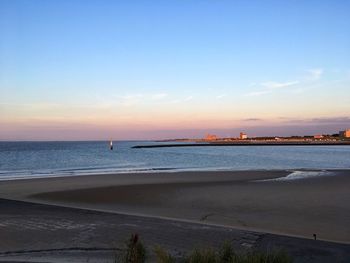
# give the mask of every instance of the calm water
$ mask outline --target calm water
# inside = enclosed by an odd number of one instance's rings
[[[135,172],[154,171],[201,170],[233,170],[266,169],[337,168],[350,168],[350,147],[346,146],[295,146],[261,147],[257,146],[241,147],[191,147],[135,149],[130,148],[135,145],[153,143],[151,142],[127,142],[114,142],[115,150],[111,152],[108,147],[108,142],[0,142],[0,179],[12,179],[24,177],[77,175],[95,173]]]

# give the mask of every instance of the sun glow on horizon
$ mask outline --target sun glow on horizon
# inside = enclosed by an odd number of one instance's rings
[[[235,133],[240,129],[246,129],[258,135],[279,133],[288,134],[336,131],[350,126],[350,65],[348,59],[350,55],[350,19],[348,15],[349,4],[344,2],[332,5],[305,3],[256,3],[253,10],[245,1],[212,3],[161,3],[150,5],[107,1],[104,6],[94,2],[87,5],[77,2],[68,5],[58,2],[39,2],[5,1],[0,3],[0,34],[2,41],[0,49],[0,140],[45,139],[70,139],[79,138],[92,139],[108,137],[118,133],[119,138],[134,139],[198,136],[206,131],[216,131],[220,134]],[[79,9],[79,19],[75,14]],[[266,13],[270,9],[275,11]]]

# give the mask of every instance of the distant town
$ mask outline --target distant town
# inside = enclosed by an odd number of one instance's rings
[[[172,147],[181,147],[204,146],[285,146],[315,146],[319,145],[323,146],[330,145],[343,145],[350,146],[350,129],[347,129],[334,134],[319,134],[303,136],[294,136],[284,137],[280,136],[266,137],[250,137],[246,132],[240,132],[239,137],[220,138],[214,134],[206,134],[204,138],[196,139],[176,139],[157,141],[160,142],[156,144],[138,145],[131,147],[133,148],[149,148]]]
[[[246,132],[240,132],[239,136],[235,137],[220,137],[214,134],[207,133],[203,138],[182,139],[178,139],[164,140],[166,141],[189,142],[240,142],[238,141],[245,142],[288,142],[329,142],[350,141],[350,129],[345,129],[337,133],[331,134],[320,134],[300,136],[291,136],[287,137],[281,136],[275,136],[267,137],[269,136],[259,137],[250,137]]]

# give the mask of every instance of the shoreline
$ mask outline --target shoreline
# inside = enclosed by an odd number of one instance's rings
[[[237,171],[203,172],[147,173],[95,175],[0,181],[0,197],[9,199],[98,211],[105,211],[119,214],[145,216],[159,218],[203,223],[213,225],[228,226],[232,228],[310,238],[315,231],[320,239],[349,244],[350,231],[347,227],[350,216],[350,208],[345,205],[350,199],[350,195],[347,190],[350,184],[350,172],[346,170],[332,170],[330,175],[317,176],[317,172],[325,170],[311,171],[316,173],[316,177],[282,181],[274,180],[280,178],[285,178],[292,173],[295,169],[289,170]]]
[[[153,168],[139,169],[127,171],[117,171],[113,170],[108,172],[101,170],[97,170],[96,172],[86,173],[69,173],[65,174],[61,173],[54,173],[46,174],[40,173],[28,175],[28,173],[23,173],[26,175],[20,176],[16,176],[11,175],[3,176],[0,173],[0,182],[23,180],[29,180],[57,178],[85,177],[88,176],[112,175],[153,174],[160,174],[167,173],[165,174],[180,173],[187,173],[226,172],[258,172],[281,171],[289,172],[300,171],[350,171],[350,167],[346,168],[330,167],[332,168],[287,168],[283,169],[279,168],[273,169],[243,169],[211,168],[199,168],[201,169],[193,168],[159,168],[161,169]]]

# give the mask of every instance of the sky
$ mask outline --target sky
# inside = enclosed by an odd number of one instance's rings
[[[119,140],[182,138],[203,137],[207,132],[226,137],[238,136],[240,131],[245,131],[250,136],[272,136],[334,133],[350,127],[350,1],[343,0],[275,1],[199,1],[148,1],[64,0],[36,1],[0,0],[0,140],[102,140],[111,138]]]

